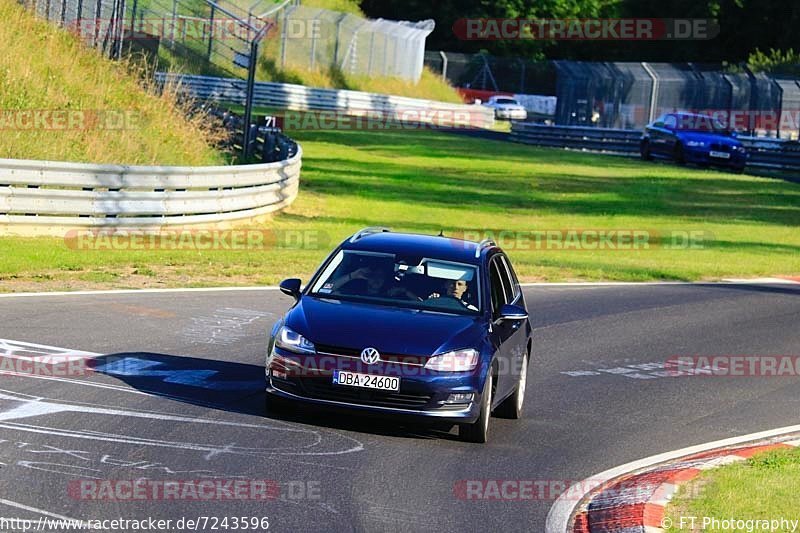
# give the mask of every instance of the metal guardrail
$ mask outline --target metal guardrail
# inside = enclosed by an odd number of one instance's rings
[[[271,163],[237,166],[193,167],[164,167],[105,165],[7,159],[0,159],[0,233],[21,234],[64,235],[69,229],[86,228],[100,230],[134,230],[157,231],[165,227],[180,227],[202,224],[206,227],[253,218],[278,210],[292,203],[298,192],[302,150],[298,147],[297,153],[287,160]]]
[[[436,114],[436,119],[441,121],[442,116],[451,116],[455,126],[469,125],[489,127],[494,124],[494,113],[492,109],[477,105],[453,104],[437,101],[355,91],[315,88],[300,85],[265,82],[256,82],[254,90],[254,105],[297,111],[329,111],[358,116],[370,113],[379,113],[382,117],[401,121],[411,113],[417,121],[422,121],[427,114]],[[160,84],[167,83],[177,85],[180,91],[186,92],[198,99],[244,105],[246,94],[246,82],[237,79],[163,73],[156,73],[156,81]]]
[[[565,148],[628,155],[638,155],[642,131],[634,130],[585,127],[575,126],[550,126],[526,122],[513,122],[510,139],[515,142],[540,146]],[[738,138],[747,149],[749,156],[747,166],[755,168],[788,171],[800,171],[800,142],[760,137],[739,136]]]

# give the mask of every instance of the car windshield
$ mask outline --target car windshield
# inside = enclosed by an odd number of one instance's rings
[[[311,287],[310,295],[323,298],[358,301],[430,311],[463,314],[479,314],[481,307],[477,266],[432,258],[416,257],[402,257],[395,254],[340,250],[325,268]]]
[[[509,98],[499,98],[495,100],[495,102],[501,104],[509,104],[518,105],[518,103],[516,100]]]
[[[683,131],[688,131],[712,133],[725,133],[726,129],[718,120],[710,116],[702,115],[676,115],[677,126],[676,129]]]

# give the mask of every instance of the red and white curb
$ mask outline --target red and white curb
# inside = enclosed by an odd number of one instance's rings
[[[576,495],[576,490],[569,489],[556,501],[547,517],[546,533],[658,533],[664,531],[666,506],[680,487],[698,476],[702,471],[747,459],[755,454],[778,449],[787,449],[800,446],[800,425],[730,439],[670,452],[618,467],[592,477],[577,485],[584,496]]]

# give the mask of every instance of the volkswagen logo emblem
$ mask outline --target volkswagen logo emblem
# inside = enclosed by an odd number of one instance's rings
[[[360,355],[361,360],[366,364],[370,365],[378,363],[380,360],[380,354],[377,349],[370,347],[363,349]]]

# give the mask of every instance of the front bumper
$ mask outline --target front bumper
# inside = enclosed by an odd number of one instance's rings
[[[527,119],[527,110],[519,110],[495,109],[495,115],[497,119],[514,120],[523,120]]]
[[[733,168],[742,168],[746,165],[747,159],[747,154],[739,151],[730,151],[730,158],[711,157],[709,148],[703,148],[691,149],[687,148],[685,152],[685,157],[688,162],[698,164],[703,164]]]
[[[400,390],[395,392],[333,384],[333,370],[311,365],[312,371],[303,361],[314,357],[291,356],[298,359],[299,365],[286,365],[284,355],[278,355],[266,369],[266,392],[273,396],[298,402],[390,416],[398,416],[454,423],[471,423],[477,420],[480,413],[480,377],[478,369],[472,372],[436,372],[425,370],[420,367],[408,367],[395,363],[380,363],[366,370],[356,362],[345,359],[336,362],[336,369],[396,377],[400,377]],[[472,393],[472,400],[464,403],[445,403],[449,396],[456,393]]]

